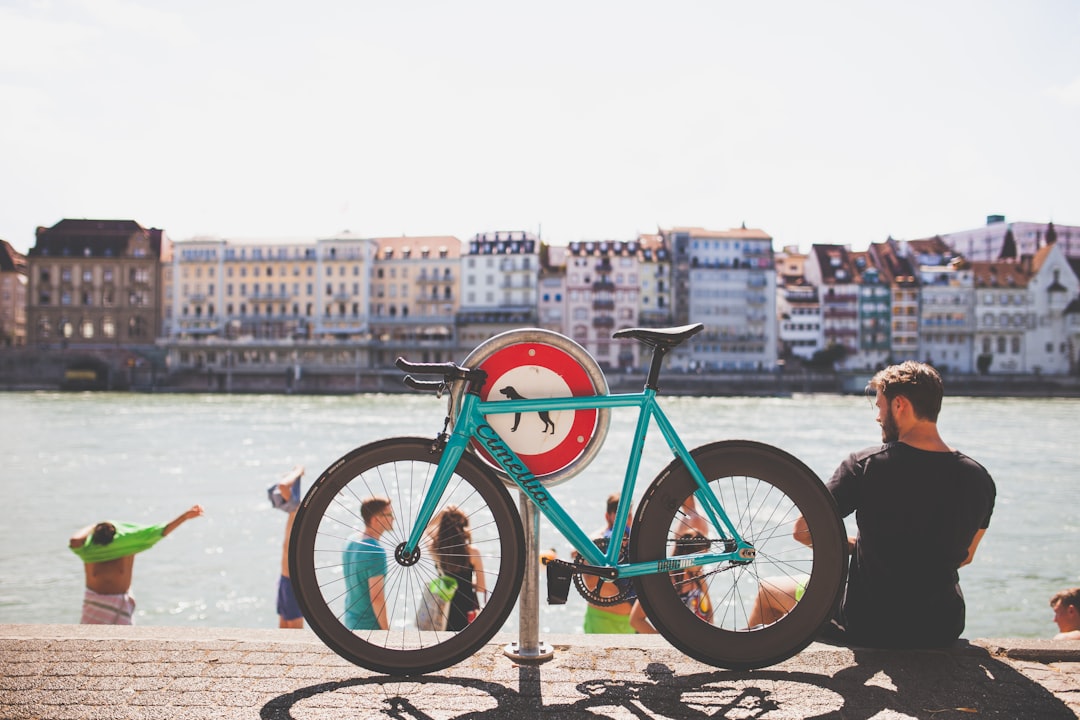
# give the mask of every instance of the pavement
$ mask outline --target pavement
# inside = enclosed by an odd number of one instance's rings
[[[503,652],[518,637],[500,635],[475,656],[447,670],[413,679],[388,678],[351,665],[331,652],[308,630],[48,625],[0,625],[0,719],[208,719],[508,718],[858,718],[878,720],[901,718],[1080,718],[1080,642],[1002,639],[977,640],[936,651],[888,651],[842,648],[816,643],[783,664],[756,671],[726,671],[690,660],[658,636],[558,635],[539,637],[553,652],[545,662],[517,662]]]

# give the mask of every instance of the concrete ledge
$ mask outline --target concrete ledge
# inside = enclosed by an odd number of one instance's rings
[[[1026,718],[1080,718],[1080,644],[1046,640],[991,639],[963,642],[941,650],[890,651],[840,647],[817,643],[782,664],[753,671],[724,670],[692,661],[657,635],[541,635],[541,640],[556,651],[545,663],[514,662],[502,650],[519,638],[501,633],[477,654],[444,671],[413,678],[390,678],[357,667],[336,656],[309,630],[177,627],[50,625],[0,625],[0,718],[182,720],[252,718],[330,719],[387,717],[470,718],[632,718],[766,717],[771,718],[937,718],[941,717]]]
[[[1020,660],[1029,660],[1042,663],[1069,662],[1080,662],[1080,642],[1076,641],[1044,639],[1023,639],[1008,638],[1006,639],[978,639],[972,643],[984,648],[994,656]]]

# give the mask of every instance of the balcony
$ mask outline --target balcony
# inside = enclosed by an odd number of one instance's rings
[[[594,282],[592,285],[593,292],[614,292],[616,288],[614,283],[611,280],[603,279]]]
[[[605,311],[612,312],[615,308],[615,304],[614,300],[606,299],[596,299],[593,303],[593,311]]]
[[[456,283],[456,279],[454,275],[441,275],[433,274],[429,276],[422,274],[417,278],[416,282],[423,285],[430,284],[452,284]]]
[[[612,329],[615,324],[614,318],[610,316],[595,316],[592,323],[594,328],[603,329]]]
[[[256,303],[277,302],[290,302],[293,298],[293,294],[286,292],[281,292],[275,293],[271,292],[269,293],[257,293],[250,295],[245,298],[248,302]]]

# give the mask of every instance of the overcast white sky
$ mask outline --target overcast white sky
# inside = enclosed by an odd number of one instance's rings
[[[582,239],[629,239],[662,226],[760,227],[782,245],[836,242],[860,248],[887,237],[912,238],[977,227],[992,213],[1016,220],[1080,224],[1080,1],[912,0],[893,2],[722,1],[364,2],[353,0],[294,2],[79,0],[0,0],[0,236],[23,252],[34,244],[34,229],[70,217],[132,219],[182,240],[199,234],[227,237],[324,237],[346,229],[365,236],[452,234],[464,240],[481,231],[525,229],[557,244]]]

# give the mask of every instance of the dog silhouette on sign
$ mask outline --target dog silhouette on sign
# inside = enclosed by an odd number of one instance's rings
[[[540,419],[544,424],[544,432],[554,434],[555,432],[555,424],[551,419],[548,411],[542,410],[538,412]],[[498,391],[510,400],[519,400],[528,399],[523,396],[512,386],[506,386]],[[515,432],[518,428],[521,418],[521,412],[515,413],[514,420],[511,432]]]

